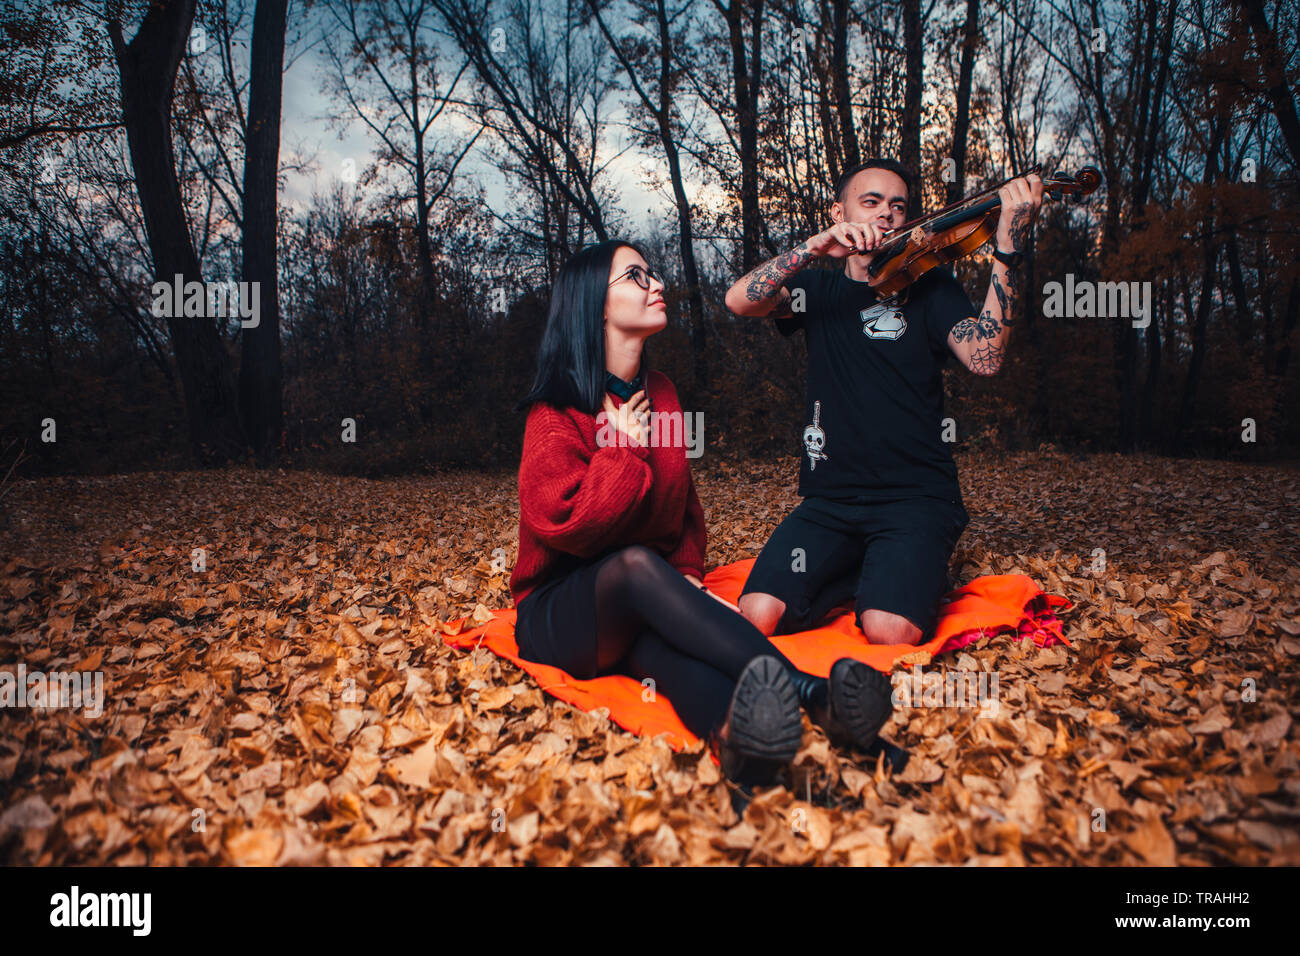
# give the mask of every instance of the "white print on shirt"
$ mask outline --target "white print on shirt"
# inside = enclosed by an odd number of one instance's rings
[[[901,309],[893,297],[891,297],[859,313],[864,324],[863,331],[869,338],[895,341],[902,337],[908,326]]]
[[[813,423],[805,428],[803,434],[803,442],[810,460],[810,468],[814,471],[818,460],[828,460],[828,456],[823,451],[826,440],[826,433],[819,425],[821,402],[816,400],[814,411]]]

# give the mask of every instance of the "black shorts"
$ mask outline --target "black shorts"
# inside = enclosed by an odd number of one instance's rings
[[[597,571],[612,554],[606,554],[559,574],[533,590],[517,605],[516,638],[521,658],[527,661],[557,667],[576,679],[587,680],[597,676],[597,641],[595,611],[595,584]]]
[[[858,619],[864,610],[875,609],[903,616],[923,631],[922,642],[930,639],[937,620],[938,602],[949,589],[948,563],[957,541],[970,520],[961,502],[928,497],[854,503],[809,496],[778,526],[754,565],[742,593],[767,593],[783,601],[787,607],[775,633],[789,633],[811,629],[836,607],[853,600]]]

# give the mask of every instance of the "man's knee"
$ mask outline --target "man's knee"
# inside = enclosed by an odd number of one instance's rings
[[[772,595],[758,592],[741,595],[738,605],[743,615],[765,636],[771,636],[775,631],[785,611],[786,606],[784,602]]]
[[[860,625],[869,642],[875,644],[897,645],[902,644],[914,645],[920,643],[923,634],[919,628],[903,616],[875,609],[867,609],[860,614]]]

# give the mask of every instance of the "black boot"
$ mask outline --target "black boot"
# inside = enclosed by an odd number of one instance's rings
[[[888,720],[892,711],[892,684],[887,676],[864,663],[851,658],[840,658],[833,667],[828,680],[795,670],[791,675],[802,705],[813,722],[823,728],[832,744],[838,747],[854,747],[866,751],[875,744],[880,730]]]
[[[800,670],[791,665],[787,667],[787,672],[797,692],[800,705],[808,714],[813,723],[823,726],[831,719],[829,682],[827,678],[821,678]]]
[[[771,782],[781,768],[793,761],[802,739],[802,726],[798,696],[785,669],[776,657],[759,655],[749,663],[738,679],[725,720],[709,737],[709,745],[718,756],[725,776],[738,783],[763,785]]]

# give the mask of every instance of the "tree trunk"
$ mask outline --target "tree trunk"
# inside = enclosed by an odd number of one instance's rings
[[[742,274],[747,273],[761,264],[759,245],[761,233],[758,197],[758,159],[757,100],[760,92],[761,66],[761,38],[763,18],[763,0],[732,0],[725,11],[729,34],[735,97],[737,134],[741,172],[740,197],[742,228]],[[746,51],[743,20],[746,6],[749,7],[752,34],[750,51]]]
[[[36,302],[36,309],[41,328],[42,350],[44,362],[50,385],[57,386],[57,377],[53,357],[54,350],[51,317],[54,313],[49,292],[49,277],[47,267],[51,260],[50,255],[51,251],[48,230],[43,220],[37,247],[38,256],[33,270],[37,277],[36,283],[38,291]]]
[[[1235,232],[1228,235],[1226,246],[1226,252],[1229,269],[1230,283],[1237,309],[1237,321],[1236,336],[1239,344],[1245,349],[1253,337],[1253,317],[1249,305],[1249,299],[1240,258],[1238,241]]]
[[[1192,336],[1192,353],[1180,407],[1175,436],[1176,445],[1181,451],[1185,446],[1185,433],[1194,410],[1195,397],[1204,360],[1204,348],[1220,244],[1214,240],[1214,202],[1211,196],[1203,222],[1204,245],[1201,289]],[[1207,186],[1217,180],[1219,167],[1219,153],[1228,125],[1224,118],[1216,114],[1211,117],[1210,146],[1203,175],[1203,184]]]
[[[203,280],[190,235],[175,170],[170,123],[175,77],[189,37],[196,0],[156,0],[146,14],[133,41],[126,43],[121,29],[121,3],[112,4],[108,27],[121,80],[121,101],[135,183],[157,280],[172,283],[179,274],[181,283]],[[193,453],[206,466],[243,456],[246,446],[238,418],[234,378],[215,324],[205,308],[203,316],[170,316],[166,321],[183,387]]]
[[[1275,367],[1275,374],[1280,378],[1285,377],[1288,369],[1290,356],[1290,338],[1297,324],[1297,319],[1300,314],[1300,281],[1293,279],[1288,294],[1283,317],[1283,324],[1279,338],[1279,347]]]
[[[851,97],[848,82],[848,38],[849,0],[831,0],[832,20],[832,39],[831,78],[838,115],[841,146],[842,164],[839,169],[831,169],[831,182],[835,181],[842,171],[861,162],[861,158],[853,115]]]
[[[409,64],[411,92],[411,123],[414,136],[414,147],[416,202],[416,241],[420,275],[420,289],[416,304],[418,348],[418,367],[425,386],[419,390],[418,404],[422,423],[427,426],[432,422],[434,407],[432,383],[439,380],[435,363],[434,341],[438,331],[433,313],[436,301],[434,268],[429,230],[428,174],[423,143],[424,137],[420,111],[419,82],[416,69],[415,39],[412,35]]]
[[[1147,367],[1146,378],[1143,387],[1139,420],[1140,434],[1148,441],[1152,435],[1155,399],[1158,392],[1161,364],[1161,346],[1160,325],[1158,315],[1152,315],[1146,331]]]
[[[660,43],[657,117],[660,135],[668,165],[678,219],[679,248],[686,287],[687,315],[692,345],[694,388],[697,402],[708,394],[709,381],[708,344],[705,340],[705,313],[696,259],[693,247],[693,227],[691,206],[684,187],[679,152],[672,132],[672,46],[669,23],[664,0],[658,0],[656,7]]]
[[[967,0],[967,8],[957,94],[956,113],[952,147],[952,157],[955,168],[955,179],[947,184],[946,202],[951,203],[959,201],[964,192],[967,143],[970,115],[970,100],[975,52],[978,39],[978,14],[979,0]]]
[[[924,180],[921,168],[921,129],[923,78],[923,54],[920,0],[902,0],[904,32],[905,66],[906,80],[900,134],[900,162],[916,176],[916,195],[909,197],[908,219],[920,217],[922,207],[921,184]]]
[[[1141,138],[1135,151],[1138,163],[1135,176],[1133,208],[1135,224],[1145,223],[1144,213],[1154,171],[1156,147],[1163,127],[1163,106],[1174,24],[1178,0],[1170,0],[1162,32],[1157,67],[1152,62],[1155,39],[1155,21],[1158,5],[1154,3],[1149,11],[1149,34],[1143,67],[1145,78],[1153,67],[1156,72],[1153,92],[1144,78],[1142,85],[1139,129]],[[1154,404],[1158,389],[1161,364],[1161,338],[1158,320],[1153,316],[1146,331],[1147,369],[1136,426],[1138,442],[1145,445],[1150,443],[1154,416]]]
[[[1219,247],[1212,239],[1207,236],[1204,254],[1200,295],[1193,328],[1191,357],[1180,408],[1176,435],[1179,449],[1184,451],[1186,443],[1186,430],[1190,423],[1194,408],[1195,397],[1203,367],[1206,335]],[[1211,220],[1207,215],[1206,226],[1208,232],[1211,227]]]
[[[250,91],[244,174],[243,279],[248,283],[259,282],[260,296],[259,325],[242,330],[242,357],[239,376],[240,412],[244,428],[261,465],[272,464],[278,457],[282,428],[281,370],[277,238],[278,214],[278,155],[280,127],[284,44],[288,0],[258,0],[254,15],[250,60]]]

